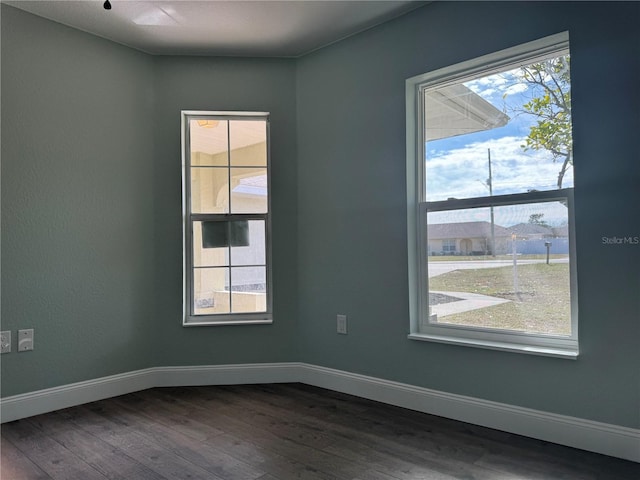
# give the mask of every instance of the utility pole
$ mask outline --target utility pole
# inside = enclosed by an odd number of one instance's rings
[[[497,257],[496,256],[495,247],[495,230],[494,213],[494,209],[493,205],[490,206],[491,228],[491,253],[493,258]],[[489,189],[490,196],[493,196],[492,181],[492,176],[491,155],[490,148],[488,148],[488,165],[489,177],[487,181]]]
[[[513,277],[514,295],[518,296],[519,294],[518,276],[517,265],[517,245],[516,247],[517,235],[514,233],[512,233],[512,246],[513,268]]]

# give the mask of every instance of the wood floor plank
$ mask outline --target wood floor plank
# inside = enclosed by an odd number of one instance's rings
[[[425,448],[425,442],[433,442],[433,450],[440,454],[451,444],[451,450],[449,454],[465,461],[472,461],[478,458],[486,449],[486,439],[482,437],[477,438],[466,428],[474,426],[397,407],[382,404],[364,399],[357,400],[362,407],[356,414],[346,413],[341,404],[349,403],[350,396],[336,392],[330,392],[331,398],[335,398],[336,408],[326,414],[313,406],[313,399],[319,394],[315,387],[310,387],[305,385],[301,392],[301,397],[298,403],[303,413],[342,425],[346,422],[370,426],[369,430],[376,432],[385,439],[388,435],[406,438],[410,440],[414,438],[421,442],[421,448]],[[503,437],[503,441],[509,440],[509,434],[499,432]],[[312,399],[305,403],[305,395]]]
[[[152,396],[146,398],[142,395],[127,395],[114,398],[113,401],[124,408],[128,409],[146,417],[147,419],[150,414],[154,421],[171,428],[176,431],[194,439],[203,441],[211,437],[225,433],[221,429],[211,426],[206,426],[199,422],[195,422],[186,416],[190,410],[186,410],[177,412],[164,402],[159,403],[151,400],[158,400]]]
[[[2,425],[2,435],[26,455],[28,451],[28,458],[55,480],[107,480],[107,478],[69,450],[34,427],[29,420],[20,420]]]
[[[22,452],[16,447],[4,436],[1,436],[0,451],[2,455],[2,459],[0,463],[0,479],[7,480],[51,480],[50,476],[34,463]]]
[[[191,409],[198,410],[197,417],[204,421],[219,424],[223,416],[229,419],[242,419],[233,427],[236,435],[244,439],[249,440],[272,452],[305,466],[305,470],[324,477],[331,471],[331,476],[325,478],[351,479],[356,473],[368,470],[367,465],[359,465],[345,459],[318,449],[318,445],[326,445],[327,441],[319,435],[301,433],[297,427],[291,429],[287,424],[286,419],[277,419],[248,408],[231,399],[220,390],[216,390],[215,395],[203,396],[197,394],[197,389],[191,389],[187,395],[182,391],[172,398],[175,403],[191,405]],[[171,395],[171,390],[165,390],[161,395]],[[309,446],[310,441],[316,446]]]
[[[331,416],[334,420],[330,422],[322,418],[312,418],[305,413],[296,413],[295,409],[289,407],[285,410],[273,405],[253,398],[249,390],[236,386],[216,389],[223,394],[236,395],[234,402],[247,408],[254,408],[276,416],[281,415],[298,424],[299,428],[305,427],[313,431],[322,431],[329,445],[319,447],[328,453],[375,467],[378,471],[390,474],[402,479],[429,478],[439,478],[446,479],[467,477],[472,471],[477,479],[495,480],[495,472],[476,466],[470,467],[480,457],[482,452],[476,448],[472,456],[464,455],[464,461],[460,461],[460,448],[452,449],[436,444],[427,432],[416,431],[415,426],[400,428],[393,422],[388,422],[389,431],[385,431],[383,435],[373,432],[369,421],[354,421],[351,414],[336,420],[334,412]],[[378,417],[377,426],[384,426],[385,420]]]
[[[232,456],[211,447],[207,441],[208,437],[194,438],[162,423],[156,422],[142,415],[140,411],[136,412],[126,409],[119,408],[118,402],[110,401],[101,403],[101,414],[109,418],[116,416],[125,421],[132,429],[151,440],[167,451],[172,453],[226,480],[254,480],[264,475],[266,472],[250,465]],[[222,431],[218,430],[212,437],[220,435]],[[188,433],[193,433],[191,428]]]
[[[495,480],[495,472],[476,466],[471,467],[467,464],[449,458],[440,451],[433,455],[424,451],[424,443],[420,444],[418,449],[411,450],[405,447],[393,449],[393,441],[388,436],[382,439],[366,435],[367,424],[357,423],[350,427],[340,427],[340,432],[330,432],[331,428],[327,423],[321,420],[312,421],[294,413],[291,409],[277,411],[266,402],[252,400],[251,391],[258,387],[247,387],[216,387],[214,397],[208,397],[209,402],[220,401],[224,404],[242,408],[243,412],[251,411],[257,419],[261,413],[265,418],[282,417],[289,423],[295,423],[298,431],[303,432],[306,427],[310,430],[307,435],[302,433],[297,437],[290,432],[284,437],[296,441],[300,441],[312,447],[319,448],[325,453],[329,453],[341,460],[345,459],[361,466],[366,465],[374,469],[379,474],[385,473],[400,479],[413,479],[424,478],[450,480],[456,478],[468,478],[472,469],[476,479]],[[315,432],[323,432],[323,443],[319,445],[309,444],[305,439],[312,438]],[[206,395],[207,389],[200,388],[192,391]],[[282,434],[277,428],[273,433]],[[324,467],[316,465],[319,469]],[[474,458],[479,458],[477,453]]]
[[[296,480],[333,480],[335,476],[328,476],[315,473],[304,465],[264,448],[256,443],[251,435],[251,429],[247,428],[246,424],[232,417],[220,415],[218,411],[214,419],[210,418],[212,411],[201,417],[195,414],[194,421],[185,416],[183,420],[173,417],[170,422],[166,422],[166,416],[175,416],[177,411],[181,411],[187,415],[192,415],[194,409],[186,404],[182,405],[171,398],[169,402],[160,399],[164,394],[164,388],[159,391],[142,392],[135,395],[141,397],[134,403],[144,402],[145,408],[139,411],[153,421],[166,425],[172,425],[176,422],[190,423],[190,434],[198,438],[205,438],[208,445],[249,464],[273,474],[277,478]],[[218,434],[220,430],[207,425],[211,422],[228,431],[232,431],[236,435]],[[216,431],[216,435],[210,435],[211,430]]]
[[[66,421],[60,413],[53,413],[34,417],[29,420],[34,426],[69,450],[73,452],[85,462],[108,478],[115,480],[129,478],[143,480],[167,480],[165,477],[149,469],[127,455],[125,451],[114,447],[85,431],[75,427],[71,422]]]
[[[149,480],[153,479],[260,480],[574,480],[640,480],[640,464],[626,461],[407,410],[336,392],[299,384],[156,388],[2,425],[2,480],[61,479],[79,480],[104,479]]]
[[[439,428],[435,425],[421,423],[420,418],[426,415],[414,413],[412,417],[404,418],[398,414],[407,412],[406,410],[384,405],[382,411],[379,403],[366,400],[358,399],[362,407],[355,413],[344,409],[339,403],[349,403],[343,399],[336,402],[335,408],[319,407],[312,402],[306,403],[303,398],[296,407],[292,405],[291,409],[298,412],[307,417],[319,419],[337,429],[349,428],[360,431],[366,430],[371,435],[387,440],[391,438],[398,438],[403,445],[414,443],[420,450],[428,450],[438,455],[446,455],[467,462],[472,462],[480,457],[484,451],[484,447],[476,442],[463,442],[461,438],[456,437],[449,428]],[[432,417],[436,423],[439,417]]]
[[[64,411],[60,413],[86,432],[90,433],[116,448],[127,452],[129,456],[158,474],[172,480],[225,480],[213,474],[164,449],[143,435],[138,433],[119,417],[106,418],[98,413],[100,409],[99,402],[85,406],[76,407],[71,411]]]
[[[195,422],[185,417],[183,421],[174,418],[167,423],[165,413],[157,406],[138,411],[142,416],[146,417],[149,424],[162,425],[163,428],[172,428],[175,424],[189,423],[190,425],[187,433],[181,432],[201,441],[206,446],[236,459],[248,465],[252,465],[258,469],[268,471],[283,478],[303,478],[311,480],[317,480],[321,478],[313,474],[303,466],[274,453],[265,451],[262,447],[234,436],[223,433],[221,435],[219,429],[214,429],[205,423],[201,422]],[[301,477],[300,472],[305,472]]]

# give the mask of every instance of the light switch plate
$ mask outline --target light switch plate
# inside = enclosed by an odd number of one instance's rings
[[[347,334],[347,316],[342,314],[338,314],[337,317],[337,333],[342,334]]]

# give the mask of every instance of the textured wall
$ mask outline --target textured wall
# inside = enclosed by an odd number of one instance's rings
[[[154,334],[153,283],[155,276],[154,251],[153,67],[151,58],[132,50],[2,5],[2,329],[13,330],[13,352],[2,356],[2,392],[4,396],[151,366]],[[35,328],[35,351],[17,353],[17,329]]]
[[[2,392],[5,396],[152,366],[284,361],[292,359],[297,309],[296,251],[295,62],[288,60],[220,59],[152,57],[2,5],[2,295],[2,328],[12,330],[35,328],[35,351],[2,356]],[[274,283],[274,325],[182,328],[180,111],[184,109],[271,111],[272,186]]]
[[[156,282],[156,315],[161,334],[157,362],[161,365],[224,364],[259,362],[291,361],[297,320],[297,219],[295,75],[294,60],[190,57],[156,57],[154,74],[157,96],[155,144],[156,148],[156,174],[154,179],[156,204],[156,263],[159,269]],[[181,168],[180,135],[180,110],[270,111],[273,251],[274,319],[273,325],[197,327],[182,328],[181,320],[181,297],[175,294],[181,291],[181,236],[180,183]]]
[[[298,65],[298,131],[300,330],[300,357],[302,361],[451,392],[568,415],[633,427],[640,426],[638,407],[640,403],[640,321],[640,246],[602,246],[602,235],[638,235],[640,185],[637,141],[640,73],[639,4],[536,2],[436,2],[398,19],[302,58]],[[573,361],[408,340],[405,132],[405,78],[569,29],[571,42],[574,116],[576,208],[581,357]],[[349,315],[349,335],[336,335],[336,312]]]

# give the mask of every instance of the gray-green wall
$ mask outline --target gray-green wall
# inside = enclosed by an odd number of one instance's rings
[[[13,353],[2,355],[2,392],[5,396],[152,366],[153,339],[157,338],[153,286],[156,274],[154,254],[153,116],[154,112],[153,59],[141,53],[2,5],[1,43],[2,201],[2,328],[13,331]],[[35,328],[35,351],[17,354],[17,332],[18,328]]]
[[[156,251],[157,285],[156,314],[160,339],[156,358],[159,365],[229,364],[291,361],[295,343],[294,336],[297,323],[297,219],[295,75],[294,60],[184,57],[157,57],[154,70],[156,81],[155,146]],[[180,134],[180,110],[200,110],[263,111],[270,112],[270,138],[272,197],[274,320],[272,325],[201,327],[182,327],[182,297],[176,294],[182,289],[181,197]]]
[[[231,59],[154,57],[2,5],[2,329],[13,331],[14,351],[1,357],[3,397],[152,366],[275,362],[293,360],[297,314],[297,249],[295,61],[275,59]],[[271,326],[200,327],[182,328],[181,182],[180,117],[181,109],[252,110],[271,112],[274,309],[275,323]],[[16,330],[23,328],[35,328],[35,351],[16,353]]]
[[[640,158],[638,145],[640,65],[640,4],[529,2],[436,2],[401,18],[300,59],[298,66],[298,133],[300,332],[301,361],[464,395],[632,427],[640,427],[640,246],[602,246],[601,236],[640,236]],[[570,31],[575,155],[576,214],[581,356],[575,361],[408,340],[405,132],[405,78],[566,30]],[[336,335],[336,312],[349,315],[349,335]]]
[[[431,4],[393,21],[296,60],[151,57],[2,5],[2,329],[36,328],[36,351],[2,356],[2,396],[6,396],[151,366],[301,361],[450,392],[630,427],[640,427],[640,246],[603,246],[601,236],[639,235],[640,173],[638,158],[640,51],[639,3],[444,2]],[[577,362],[407,340],[408,314],[405,153],[405,78],[564,30],[571,32],[581,355]],[[271,326],[181,328],[181,297],[180,162],[179,113],[180,109],[263,110],[272,112],[273,203],[275,323]],[[349,314],[349,336],[336,335],[335,313]]]

